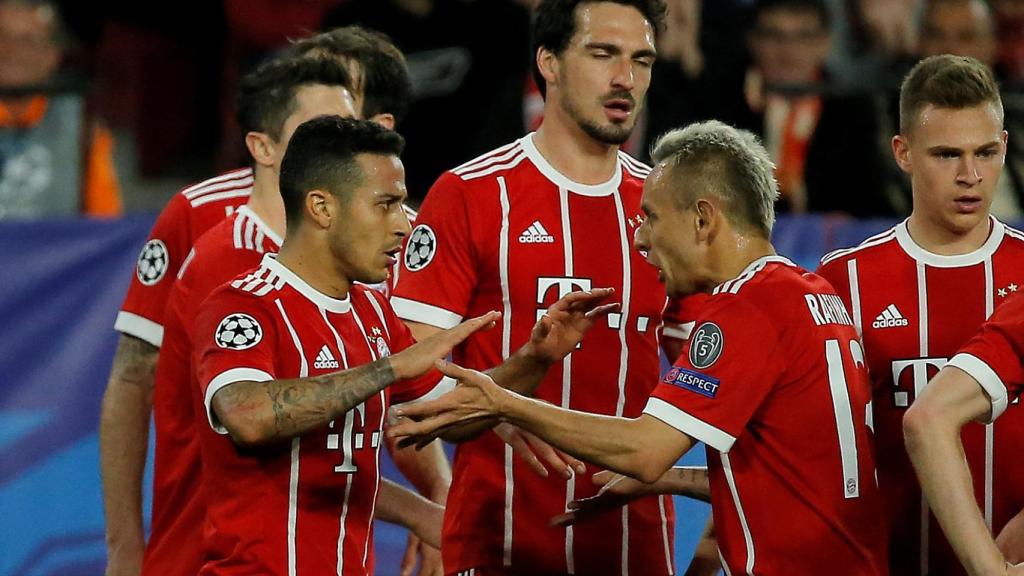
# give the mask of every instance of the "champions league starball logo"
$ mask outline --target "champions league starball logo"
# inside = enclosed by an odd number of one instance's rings
[[[158,283],[163,277],[169,265],[169,255],[165,244],[160,239],[151,239],[143,248],[137,262],[137,276],[139,281],[143,284],[149,286]]]
[[[242,350],[253,347],[262,340],[262,328],[255,318],[243,313],[234,313],[227,316],[220,322],[215,335],[215,341],[219,347],[232,350]]]
[[[432,260],[436,251],[437,245],[436,237],[434,231],[428,226],[424,224],[420,224],[413,229],[406,247],[404,257],[404,262],[407,269],[414,272],[425,268]]]

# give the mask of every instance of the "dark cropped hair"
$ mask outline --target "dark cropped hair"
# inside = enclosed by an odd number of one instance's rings
[[[363,78],[353,79],[362,95],[363,101],[362,117],[368,118],[378,114],[390,113],[398,123],[405,117],[411,104],[413,96],[412,82],[404,55],[393,43],[388,36],[378,31],[353,25],[335,29],[293,42],[285,53],[291,56],[312,56],[351,59],[358,63]]]
[[[990,69],[978,60],[970,57],[946,55],[927,57],[913,67],[902,83],[900,93],[900,132],[906,135],[915,123],[922,110],[930,104],[940,108],[957,109],[972,107],[985,103],[996,104],[1001,120],[1003,116],[1003,107],[997,83]]]
[[[542,46],[556,55],[561,55],[577,31],[577,7],[583,4],[606,2],[635,7],[652,26],[656,33],[663,29],[667,8],[665,0],[542,0],[535,9],[531,29],[531,53],[535,55]],[[535,62],[532,71],[533,77],[542,95],[546,97],[546,84]]]
[[[372,121],[343,118],[339,116],[324,116],[309,120],[298,127],[291,138],[282,162],[279,184],[289,226],[301,222],[306,194],[313,190],[323,190],[342,198],[363,182],[364,175],[355,158],[361,154],[400,156],[404,148],[404,139],[396,132],[387,129]]]
[[[351,88],[351,81],[345,68],[335,60],[324,58],[286,58],[267,61],[241,79],[236,96],[236,119],[243,132],[264,132],[276,140],[280,137],[284,122],[296,109],[295,95],[299,87],[315,84]]]

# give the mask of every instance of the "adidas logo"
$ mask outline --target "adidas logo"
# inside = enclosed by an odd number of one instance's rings
[[[329,348],[325,344],[318,354],[314,362],[314,369],[338,369],[340,366],[338,361],[333,356]]]
[[[893,303],[891,304],[879,314],[871,326],[876,329],[885,328],[908,326],[909,322],[898,310]]]
[[[533,222],[527,229],[523,231],[519,237],[519,243],[554,243],[555,240],[553,236],[548,233],[539,220]]]

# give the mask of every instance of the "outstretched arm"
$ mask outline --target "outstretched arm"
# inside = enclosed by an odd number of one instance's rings
[[[396,437],[428,435],[442,429],[467,422],[497,417],[535,434],[550,444],[580,459],[649,483],[658,480],[695,441],[648,414],[632,419],[590,414],[564,409],[516,394],[500,387],[487,375],[439,360],[438,368],[444,373],[459,380],[460,384],[455,390],[436,400],[402,408],[396,413],[409,419],[393,427],[389,433]]]
[[[414,377],[427,372],[436,358],[446,356],[453,347],[477,330],[491,326],[501,316],[496,311],[468,320],[453,328],[439,333],[392,356],[354,368],[320,376],[267,381],[263,382],[247,381],[235,382],[215,392],[211,402],[213,412],[235,442],[241,445],[258,445],[296,437],[322,426],[352,409],[394,382]]]

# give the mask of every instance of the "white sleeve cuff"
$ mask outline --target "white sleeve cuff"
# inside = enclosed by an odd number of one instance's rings
[[[212,408],[212,398],[219,390],[231,384],[243,381],[250,381],[261,382],[274,380],[273,376],[264,371],[251,368],[235,368],[226,371],[213,378],[207,386],[204,402],[209,422],[213,430],[219,434],[225,435],[229,433],[217,419]]]
[[[462,320],[462,316],[442,308],[399,297],[393,295],[390,300],[391,305],[397,315],[404,320],[428,324],[443,329],[447,329],[457,326]]]
[[[138,338],[149,343],[158,348],[162,345],[163,329],[162,325],[146,318],[130,312],[120,311],[117,316],[114,326],[116,331]]]
[[[424,402],[434,400],[453,390],[457,384],[457,381],[450,377],[444,375],[440,380],[432,389],[420,397],[401,403],[390,405],[388,413],[388,421],[389,425],[395,424],[397,420],[393,415],[393,410],[398,407],[415,405]]]
[[[736,438],[714,426],[700,420],[665,401],[651,396],[643,412],[652,416],[685,434],[705,443],[723,453],[727,453],[735,442]]]
[[[990,416],[983,422],[990,423],[997,419],[1006,409],[1008,404],[1008,393],[1005,385],[999,376],[987,363],[973,355],[965,353],[959,353],[948,362],[947,366],[953,366],[963,371],[974,379],[981,387],[989,398],[992,406]]]
[[[662,333],[664,337],[680,340],[687,340],[689,337],[695,325],[695,322],[688,322],[683,324],[667,323],[663,326]]]

